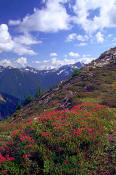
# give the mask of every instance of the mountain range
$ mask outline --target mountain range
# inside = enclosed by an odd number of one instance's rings
[[[6,67],[0,66],[0,93],[3,99],[5,98],[5,94],[10,97],[8,99],[12,98],[11,99],[10,102],[6,99],[4,102],[0,100],[1,116],[6,116],[10,115],[15,111],[18,101],[24,101],[25,97],[29,94],[32,94],[30,95],[34,96],[37,88],[39,86],[41,87],[42,91],[45,91],[59,83],[60,81],[64,80],[70,76],[75,68],[76,68],[80,69],[83,65],[83,64],[79,62],[77,63],[72,65],[68,65],[62,66],[61,67],[57,69],[45,70],[38,70],[31,67],[19,68],[21,69],[10,67]],[[11,108],[11,103],[12,105],[12,111]],[[13,99],[18,99],[13,101]],[[4,104],[4,108],[2,108],[3,106]]]

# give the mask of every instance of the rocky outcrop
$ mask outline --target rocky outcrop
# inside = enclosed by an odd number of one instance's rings
[[[102,54],[100,56],[98,59],[94,60],[90,63],[86,65],[83,69],[84,70],[86,70],[90,68],[103,67],[105,65],[113,63],[116,63],[116,47],[112,48],[110,50],[106,51]]]
[[[4,102],[5,104],[6,101],[3,97],[1,93],[0,96],[0,101]]]

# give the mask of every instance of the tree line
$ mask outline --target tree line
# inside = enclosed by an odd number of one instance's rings
[[[35,96],[34,97],[30,94],[27,95],[23,103],[22,102],[21,100],[19,101],[17,107],[16,106],[16,111],[19,110],[24,106],[25,106],[31,102],[36,98],[39,98],[42,94],[43,92],[41,88],[40,87],[39,85],[36,90]]]

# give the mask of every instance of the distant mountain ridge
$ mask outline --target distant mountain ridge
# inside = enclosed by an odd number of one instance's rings
[[[57,69],[45,70],[38,70],[34,68],[31,67],[21,68],[20,69],[11,67],[6,67],[0,66],[0,92],[8,94],[13,96],[22,100],[24,100],[26,96],[30,93],[30,94],[34,95],[36,90],[39,85],[43,91],[47,90],[51,87],[56,85],[57,84],[61,81],[64,80],[70,76],[75,68],[76,68],[80,69],[83,65],[83,64],[79,62],[73,65],[66,65],[61,67]]]
[[[17,104],[19,100],[23,101],[28,94],[32,94],[34,97],[37,88],[38,86],[42,87],[40,88],[45,91],[59,83],[60,81],[64,80],[70,76],[75,68],[81,69],[80,68],[84,65],[80,63],[77,63],[73,65],[66,65],[61,67],[57,69],[45,70],[38,70],[34,68],[31,67],[21,68],[20,69],[11,67],[6,67],[0,66],[0,111],[0,117],[3,118],[6,116],[10,115],[15,111]],[[7,97],[7,98],[4,97],[8,96]]]

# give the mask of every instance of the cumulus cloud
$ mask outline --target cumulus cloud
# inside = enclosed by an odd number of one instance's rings
[[[67,59],[69,58],[59,59],[54,57],[54,58],[49,59],[41,61],[38,62],[38,69],[43,69],[47,70],[48,69],[52,69],[57,68],[64,65],[73,64],[77,62],[77,59]],[[36,62],[37,64],[37,61]]]
[[[76,2],[74,6],[73,7],[74,13],[75,11],[75,16],[73,18],[74,23],[81,25],[81,26],[86,32],[90,33],[94,32],[98,30],[104,29],[106,27],[110,28],[111,27],[116,27],[116,0],[110,0],[110,2],[109,4],[109,0],[86,0],[88,1],[82,0],[80,1],[76,0]],[[94,14],[92,18],[92,13]],[[109,5],[106,5],[107,4]]]
[[[67,12],[65,6],[63,5],[69,1],[67,0],[48,0],[47,2],[46,0],[46,5],[42,9],[38,9],[34,10],[34,13],[30,15],[26,15],[23,19],[19,24],[19,30],[23,32],[37,31],[46,32],[56,32],[60,30],[66,30],[70,29],[70,17]],[[13,20],[11,20],[10,19],[9,24],[13,24]],[[16,22],[17,21],[14,21],[14,25]]]
[[[9,51],[13,49],[14,45],[14,43],[8,31],[8,26],[5,24],[1,24],[0,27],[0,52],[7,51]]]
[[[95,60],[95,58],[91,57],[83,57],[79,59],[79,61],[85,64],[89,64],[92,60]]]
[[[9,20],[8,24],[12,26],[15,26],[20,24],[22,22],[19,20]]]
[[[71,51],[70,53],[69,51],[69,56],[73,57],[77,57],[81,56],[77,53]]]
[[[84,42],[82,43],[81,43],[77,46],[81,46],[82,47],[87,45],[88,44]]]
[[[14,41],[17,43],[28,45],[39,44],[37,43],[42,43],[42,41],[38,41],[33,37],[29,34],[27,32],[26,34],[17,36],[18,37],[14,37]]]
[[[52,53],[50,53],[51,58],[52,57],[54,57],[58,56],[58,54],[54,52]]]
[[[17,63],[21,65],[22,67],[26,66],[24,65],[27,64],[27,58],[23,57],[21,57],[17,59],[16,62]]]
[[[4,67],[12,66],[12,62],[8,59],[2,59],[4,60],[0,60],[0,65]]]
[[[0,52],[12,52],[17,54],[20,55],[28,54],[29,55],[33,55],[37,54],[29,47],[29,45],[41,43],[41,41],[36,41],[30,34],[20,35],[16,37],[13,38],[10,34],[8,30],[8,26],[5,24],[1,24],[0,27]]]
[[[42,0],[42,2],[46,4],[40,9],[34,9],[34,10],[33,14],[27,14],[22,20],[11,20],[9,21],[9,25],[17,25],[19,26],[19,30],[23,32],[35,31],[48,32],[56,32],[62,30],[66,30],[70,29],[73,24],[77,24],[78,28],[80,25],[84,30],[86,32],[89,34],[97,31],[106,28],[116,27],[116,0],[110,0],[110,4],[108,0],[80,0],[82,1],[76,0],[72,3],[72,0]],[[69,14],[66,8],[66,5],[68,5],[72,11],[74,13],[70,14],[72,13]],[[75,38],[76,34],[71,34],[68,41],[73,40],[73,36]],[[86,39],[79,38],[84,41]]]
[[[101,32],[97,32],[96,37],[98,43],[103,43],[104,42],[104,38],[102,33]]]
[[[19,55],[36,55],[36,52],[31,49],[25,45],[22,45],[18,43],[15,43],[15,45],[13,49],[14,50],[10,50],[13,52]]]
[[[81,42],[86,41],[90,38],[86,35],[77,35],[76,33],[73,33],[69,34],[66,40],[68,42],[70,42],[74,40],[83,41]]]
[[[21,20],[9,20],[9,25],[17,26],[19,31],[25,33],[34,31],[43,32],[57,32],[61,30],[68,30],[72,28],[73,26],[77,25],[77,29],[81,27],[85,32],[85,35],[81,35],[76,33],[72,33],[67,37],[66,41],[69,42],[76,40],[77,40],[84,43],[90,39],[92,35],[95,36],[97,32],[101,32],[105,28],[107,28],[116,27],[116,0],[110,0],[110,4],[108,0],[76,0],[72,2],[72,0],[43,0],[41,1],[45,4],[41,7],[41,9],[34,8],[34,12],[32,14],[28,14]],[[69,14],[67,7],[69,7],[72,12],[72,13]],[[80,46],[84,46],[84,44],[80,43]]]
[[[25,57],[20,57],[16,59],[13,59],[11,62],[11,59],[4,59],[0,60],[0,65],[4,67],[9,67],[7,66],[16,67],[14,68],[19,67],[25,67],[25,66],[28,62],[27,63],[27,58]]]

